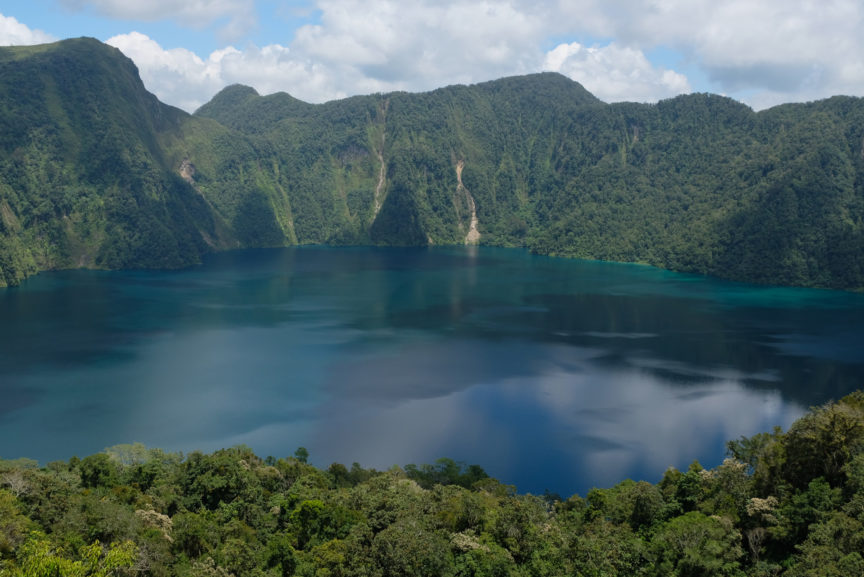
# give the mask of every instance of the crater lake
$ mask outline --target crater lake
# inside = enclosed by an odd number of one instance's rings
[[[479,466],[522,492],[586,493],[592,486],[607,487],[627,478],[657,482],[670,465],[684,470],[694,459],[711,468],[724,459],[725,441],[788,425],[808,409],[864,386],[864,295],[834,291],[754,286],[633,265],[539,257],[520,250],[477,247],[375,248],[302,247],[222,253],[212,256],[200,267],[177,271],[64,271],[39,274],[17,288],[0,290],[0,458],[34,458],[43,463],[96,453],[113,444],[137,442],[171,451],[211,450],[245,443],[262,456],[288,457],[301,445],[309,450],[310,462],[324,468],[334,462],[386,469],[394,465],[430,463],[443,456]]]

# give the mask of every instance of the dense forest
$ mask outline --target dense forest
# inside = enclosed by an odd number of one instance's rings
[[[306,463],[310,454],[301,447],[291,457],[260,459],[247,446],[185,455],[132,445],[114,446],[96,455],[49,463],[43,467],[28,459],[0,460],[0,577],[33,577],[130,575],[218,577],[238,576],[551,576],[796,576],[845,577],[864,574],[864,393],[859,392],[810,411],[784,432],[779,429],[728,443],[729,458],[711,471],[694,462],[685,472],[670,468],[658,483],[626,480],[611,488],[594,488],[586,496],[528,495],[487,476],[483,469],[443,458],[433,464],[378,471],[335,463],[323,470]]]
[[[260,97],[251,87],[229,86],[192,116],[162,103],[144,89],[134,65],[117,50],[87,38],[41,46],[0,48],[0,285],[11,285],[40,270],[63,268],[179,267],[197,263],[208,251],[312,243],[403,245],[478,243],[526,247],[543,254],[632,262],[753,282],[861,290],[864,286],[864,100],[846,96],[758,112],[723,96],[696,93],[651,104],[604,104],[570,79],[550,72],[468,86],[453,86],[421,94],[396,93],[359,96],[314,106],[282,93]]]

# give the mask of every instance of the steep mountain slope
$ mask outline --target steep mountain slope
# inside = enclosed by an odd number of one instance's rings
[[[177,175],[166,158],[166,150],[187,114],[162,104],[144,89],[134,65],[117,50],[88,39],[78,39],[45,46],[0,49],[0,283],[13,284],[36,270],[84,266],[110,268],[133,267],[174,267],[197,262],[205,251],[232,245],[230,230],[219,223],[208,203]]]
[[[758,113],[728,98],[702,94],[683,96],[655,104],[603,104],[574,81],[549,72],[468,86],[453,86],[421,94],[396,93],[360,96],[313,106],[282,93],[262,97],[249,87],[229,86],[192,116],[159,103],[142,87],[133,64],[115,50],[92,40],[77,40],[39,47],[0,49],[0,282],[12,283],[39,269],[80,266],[121,267],[179,266],[197,261],[204,252],[236,246],[279,246],[296,243],[377,244],[447,244],[471,242],[526,247],[547,254],[645,263],[748,281],[854,289],[864,289],[864,99],[841,97],[804,105],[788,105]]]
[[[460,243],[470,239],[491,244],[525,246],[542,253],[608,260],[643,262],[667,268],[758,282],[853,289],[864,287],[864,101],[842,97],[806,105],[790,105],[759,113],[728,98],[704,94],[682,96],[656,104],[602,104],[577,84],[557,74],[539,74],[470,86],[449,87],[424,94],[395,94],[361,97],[315,106],[303,105],[285,95],[261,97],[242,87],[229,87],[196,114],[214,118],[250,136],[281,171],[279,186],[294,209],[294,229],[298,242],[370,242],[392,244]]]
[[[614,260],[642,261],[676,270],[700,272],[730,278],[767,283],[858,288],[862,286],[864,171],[862,140],[864,133],[864,100],[840,98],[810,105],[793,105],[756,114],[730,99],[708,95],[688,95],[655,105],[611,105],[606,111],[604,124],[617,123],[617,140],[609,130],[604,137],[608,151],[593,164],[569,168],[585,157],[580,153],[566,154],[567,193],[554,196],[553,224],[534,238],[537,251]],[[586,136],[586,127],[604,125],[592,122],[574,130]]]

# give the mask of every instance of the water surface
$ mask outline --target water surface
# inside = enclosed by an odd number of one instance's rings
[[[722,461],[725,441],[790,423],[810,406],[840,397],[864,384],[864,295],[829,291],[757,287],[638,266],[537,257],[518,250],[474,248],[399,249],[306,247],[219,254],[200,267],[182,271],[111,272],[69,271],[38,275],[18,288],[0,291],[0,458],[31,457],[43,462],[95,453],[112,444],[134,442],[184,452],[247,444],[261,455],[287,456],[299,446],[308,447],[312,462],[323,467],[335,462],[381,468],[447,457],[483,466],[490,474],[524,491],[569,494],[631,478],[656,482],[670,465],[684,469],[695,459],[710,467]]]

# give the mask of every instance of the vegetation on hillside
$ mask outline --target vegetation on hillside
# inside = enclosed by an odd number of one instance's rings
[[[586,496],[527,495],[486,476],[482,469],[443,459],[431,465],[396,467],[383,472],[335,463],[322,470],[307,464],[308,452],[300,447],[292,457],[261,459],[245,446],[186,456],[132,444],[108,448],[105,452],[41,467],[26,459],[0,461],[0,576],[100,575],[205,576],[564,576],[844,576],[864,574],[864,393],[857,393],[812,410],[784,432],[778,429],[728,443],[729,458],[711,471],[694,462],[685,472],[670,468],[658,483],[626,480],[609,489],[593,489]]]
[[[864,286],[864,99],[843,97],[756,112],[728,98],[703,93],[682,96],[652,104],[603,104],[572,80],[550,72],[469,86],[452,86],[421,94],[396,93],[360,96],[313,106],[282,93],[262,97],[249,87],[229,86],[192,116],[159,103],[142,85],[133,64],[114,49],[84,38],[39,47],[0,48],[0,284],[12,284],[39,270],[68,267],[175,267],[197,262],[204,252],[234,247],[279,246],[298,243],[413,245],[475,242],[472,221],[482,244],[526,247],[543,254],[646,263],[666,268],[754,282],[861,290]]]
[[[92,40],[80,39],[45,46],[0,48],[0,285],[13,284],[38,270],[87,266],[103,268],[176,267],[199,262],[201,256],[212,249],[232,247],[231,234],[201,195],[188,186],[165,155],[186,113],[162,104],[144,89],[134,65],[118,51]]]

